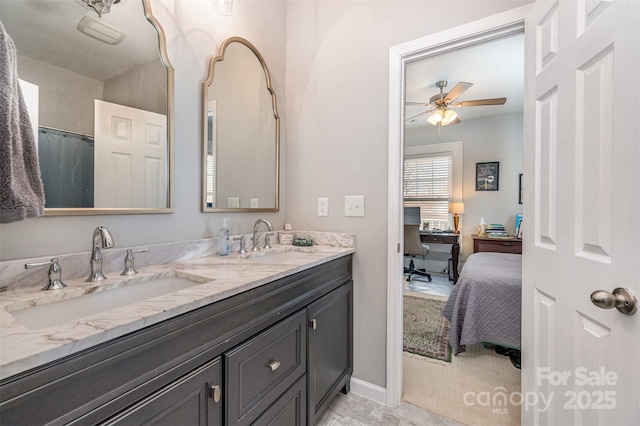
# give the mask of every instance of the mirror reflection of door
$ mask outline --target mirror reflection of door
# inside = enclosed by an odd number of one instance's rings
[[[161,208],[167,205],[167,156],[166,115],[96,100],[95,105],[95,175],[95,187],[94,191],[95,207],[136,208]]]

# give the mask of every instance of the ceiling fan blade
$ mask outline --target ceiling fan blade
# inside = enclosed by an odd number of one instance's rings
[[[443,100],[445,103],[449,103],[456,99],[456,98],[473,85],[473,83],[463,82],[459,82],[453,88],[445,97]]]
[[[405,122],[409,122],[412,121],[417,118],[430,112],[432,111],[424,111],[411,117],[405,119]]]
[[[428,106],[432,105],[430,103],[420,102],[405,102],[405,105],[410,106]]]
[[[493,98],[491,99],[487,99],[475,100],[465,101],[453,103],[448,106],[452,107],[460,107],[475,106],[498,105],[502,105],[506,103],[507,98]]]

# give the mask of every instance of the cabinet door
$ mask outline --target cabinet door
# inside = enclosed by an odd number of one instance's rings
[[[309,401],[308,412],[310,425],[314,424],[340,390],[344,387],[347,392],[352,371],[352,282],[349,282],[314,302],[308,306],[309,329],[308,338],[308,393]]]
[[[106,423],[108,425],[143,425],[189,426],[193,425],[202,426],[222,425],[222,409],[221,396],[222,374],[221,361],[219,357],[214,360],[202,366],[171,384],[151,395]]]

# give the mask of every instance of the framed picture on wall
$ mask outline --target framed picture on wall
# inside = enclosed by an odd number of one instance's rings
[[[523,180],[523,173],[519,174],[519,191],[518,202],[519,204],[523,204],[523,183],[522,178]]]
[[[499,162],[485,162],[483,163],[476,163],[476,191],[499,191]]]

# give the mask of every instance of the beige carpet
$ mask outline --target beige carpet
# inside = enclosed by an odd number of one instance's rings
[[[504,393],[509,396],[514,392],[520,392],[520,371],[512,365],[508,357],[499,355],[479,344],[466,346],[468,351],[453,357],[452,364],[438,361],[405,352],[403,366],[403,401],[407,403],[468,425],[520,425],[520,407],[516,405],[504,405],[492,404],[495,394]]]

